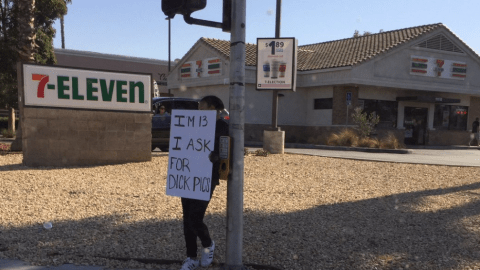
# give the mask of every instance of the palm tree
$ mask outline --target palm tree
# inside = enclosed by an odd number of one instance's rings
[[[64,27],[64,16],[62,15],[60,19],[61,29],[61,37],[62,45],[62,49],[65,49],[65,44]],[[70,0],[65,0],[65,4],[68,5],[66,4],[71,4],[72,1]]]
[[[18,43],[17,50],[20,62],[34,62],[34,56],[36,44],[35,43],[36,34],[35,31],[34,18],[35,0],[17,0],[16,2],[18,10],[18,18],[17,16],[18,24],[17,28],[18,34]],[[12,143],[11,148],[14,151],[22,151],[22,144],[21,125],[19,125],[15,141]],[[20,117],[22,117],[23,108],[22,107],[21,102],[19,102]],[[13,116],[12,122],[14,120],[15,114],[11,110],[9,118]],[[21,91],[19,91],[19,101],[21,97]]]
[[[35,31],[34,18],[35,0],[17,0],[18,16],[18,42],[17,51],[22,62],[34,62],[34,54],[36,45],[35,40],[36,36]]]

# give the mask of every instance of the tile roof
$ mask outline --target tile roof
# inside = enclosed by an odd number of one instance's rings
[[[298,70],[302,71],[342,67],[355,65],[388,51],[404,43],[415,39],[420,36],[442,27],[452,32],[442,24],[439,23],[384,32],[369,35],[307,45],[298,46]],[[229,57],[230,51],[230,42],[222,40],[206,38],[200,39],[227,57]],[[246,43],[246,66],[256,66],[256,44]]]

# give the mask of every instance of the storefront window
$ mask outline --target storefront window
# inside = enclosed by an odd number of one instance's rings
[[[369,115],[372,113],[374,113],[380,117],[380,121],[377,127],[380,128],[395,128],[397,119],[398,103],[397,101],[373,100],[364,99],[360,99],[359,102],[360,104],[363,103],[363,110]]]
[[[321,110],[328,109],[332,109],[333,105],[333,98],[323,98],[319,99],[314,99],[314,110]]]
[[[434,128],[438,129],[449,130],[467,130],[468,106],[447,105],[439,104],[435,104],[434,121]]]

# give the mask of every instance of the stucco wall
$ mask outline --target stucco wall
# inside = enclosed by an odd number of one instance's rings
[[[395,101],[398,96],[403,96],[404,92],[402,89],[393,89],[384,87],[370,86],[359,86],[359,91],[358,98],[361,99],[382,100],[391,101]]]
[[[40,108],[24,107],[22,129],[23,141],[23,161],[26,166],[70,166],[111,164],[131,162],[151,161],[151,113],[114,112],[65,109]]]
[[[330,109],[314,110],[314,100],[322,98],[333,98],[333,86],[326,86],[322,87],[310,87],[305,89],[307,97],[305,105],[307,112],[307,116],[305,121],[307,126],[324,126],[332,124],[332,117],[333,111],[334,110]]]
[[[245,123],[260,124],[270,125],[272,118],[272,91],[257,91],[254,84],[247,84],[245,88]],[[306,91],[301,89],[297,92],[287,91],[282,91],[279,93],[285,96],[279,97],[278,110],[278,125],[306,124]],[[229,110],[229,85],[215,85],[213,86],[184,87],[171,91],[176,97],[201,98],[207,95],[217,95],[224,103],[225,107]]]
[[[187,89],[193,87],[197,87],[217,85],[229,85],[229,61],[223,57],[216,51],[211,48],[206,46],[202,43],[199,43],[198,47],[193,47],[192,50],[187,53],[184,58],[184,62],[179,62],[177,66],[170,71],[168,78],[168,87],[171,89]],[[220,58],[222,66],[221,70],[221,74],[217,76],[213,76],[197,78],[182,78],[180,75],[180,70],[182,65],[186,62],[192,61],[203,60],[210,58],[214,58],[216,57]]]
[[[404,89],[441,92],[462,93],[467,94],[480,95],[480,77],[474,75],[480,73],[480,63],[478,59],[473,53],[448,32],[443,30],[430,33],[423,38],[407,44],[400,45],[395,49],[380,55],[353,68],[351,74],[351,81],[357,84],[372,85]],[[463,80],[421,76],[410,74],[411,60],[412,55],[448,60],[452,60],[467,63],[467,77]],[[415,47],[415,45],[440,33],[446,36],[465,52],[463,53],[457,53],[445,51],[427,49]]]

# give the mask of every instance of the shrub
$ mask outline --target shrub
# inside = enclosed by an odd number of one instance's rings
[[[380,146],[380,141],[376,138],[372,138],[366,137],[364,138],[360,138],[358,142],[358,146],[361,147],[375,148],[379,148]]]
[[[375,116],[372,112],[369,117],[365,112],[362,113],[363,110],[359,107],[358,107],[354,109],[354,113],[352,114],[353,120],[358,126],[357,129],[359,133],[360,137],[364,138],[369,136],[372,132],[373,131],[375,126],[379,123],[381,117],[377,116]]]
[[[386,138],[382,139],[380,142],[380,148],[387,149],[396,149],[405,148],[404,144],[400,142],[396,136],[392,133],[389,133]]]
[[[9,144],[1,143],[0,144],[0,153],[5,153],[10,151],[11,150],[11,146]]]
[[[270,153],[267,151],[263,149],[259,149],[255,151],[255,155],[258,156],[262,156],[267,157]]]
[[[14,138],[16,135],[15,131],[11,131],[6,129],[3,129],[1,132],[3,136],[3,137],[8,138]]]
[[[327,141],[328,146],[329,145],[338,146],[355,146],[359,143],[358,142],[359,139],[357,134],[354,130],[350,129],[344,129],[339,133],[335,133],[331,134]]]
[[[359,137],[355,131],[351,129],[345,129],[338,133],[334,133],[329,136],[327,141],[327,145],[336,146],[341,146],[364,147],[373,148],[392,149],[396,149],[405,148],[405,146],[397,139],[393,133],[389,133],[388,136],[380,140],[376,138],[364,137]]]

